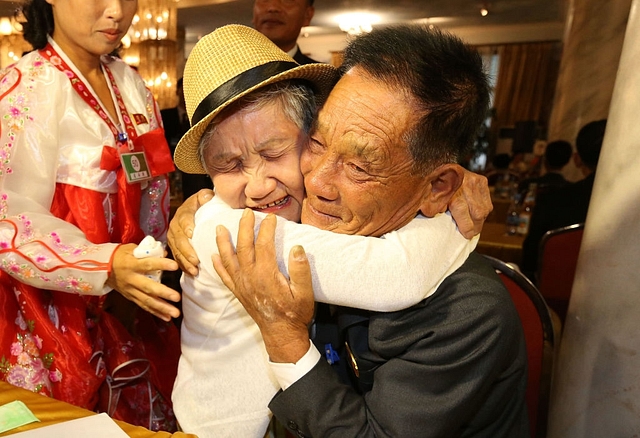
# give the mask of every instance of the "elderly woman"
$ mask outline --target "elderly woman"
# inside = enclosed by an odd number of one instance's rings
[[[179,142],[174,158],[178,167],[185,172],[210,173],[217,195],[197,211],[195,229],[192,242],[200,259],[208,261],[217,250],[215,243],[216,227],[221,224],[232,230],[237,228],[241,211],[229,208],[251,208],[260,222],[266,212],[278,215],[278,251],[282,263],[293,246],[300,244],[311,254],[315,293],[318,301],[378,311],[398,310],[413,305],[432,293],[442,280],[461,265],[475,246],[477,239],[467,240],[458,231],[450,215],[440,215],[435,218],[418,217],[404,228],[381,239],[336,234],[299,224],[304,188],[299,162],[301,150],[305,147],[318,104],[326,97],[336,78],[335,68],[322,64],[298,65],[259,32],[243,26],[231,25],[219,29],[201,39],[191,53],[185,68],[184,85],[187,108],[193,126]],[[182,353],[172,398],[177,418],[183,430],[204,437],[263,437],[270,417],[267,404],[279,387],[271,368],[257,327],[208,262],[203,264],[197,276],[183,275],[183,298]],[[410,260],[421,260],[420,269],[411,266]],[[359,294],[352,294],[352,284],[358,284]],[[430,264],[426,261],[437,258],[439,263]],[[330,350],[326,359],[333,360]]]

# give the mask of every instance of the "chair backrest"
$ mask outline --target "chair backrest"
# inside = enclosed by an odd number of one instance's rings
[[[575,273],[581,243],[584,229],[584,223],[579,223],[546,232],[542,237],[539,248],[536,281],[539,290],[549,307],[553,309],[564,323],[567,311]]]
[[[550,311],[540,293],[532,282],[519,271],[504,262],[489,256],[483,256],[488,260],[499,275],[509,292],[520,317],[523,327],[528,359],[528,380],[526,392],[526,399],[532,438],[545,437],[546,433],[551,378],[554,356],[554,341],[555,337],[554,324]]]

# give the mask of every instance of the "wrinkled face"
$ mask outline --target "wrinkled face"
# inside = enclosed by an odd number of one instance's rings
[[[219,123],[204,150],[204,158],[206,169],[213,181],[217,196],[234,208],[249,208],[267,213],[273,213],[293,221],[299,222],[304,192],[303,178],[300,172],[300,152],[307,139],[306,134],[293,123],[284,113],[279,103],[271,102],[259,109],[239,109]]]
[[[121,39],[127,32],[137,9],[137,0],[46,0],[52,6],[55,23],[54,27],[53,38],[74,61],[85,56],[98,56],[110,53],[118,47]]]
[[[311,135],[309,146],[303,151],[301,162],[307,196],[303,205],[302,222],[316,227],[341,233],[378,236],[401,227],[415,217],[430,186],[426,178],[412,175],[412,160],[403,136],[417,120],[416,111],[410,97],[370,77],[356,67],[343,76],[331,92],[319,115],[317,127]]]
[[[255,0],[253,11],[253,25],[255,29],[266,36],[284,51],[289,51],[294,47],[299,36],[301,27],[309,25],[314,13],[314,8],[308,4],[308,0]]]

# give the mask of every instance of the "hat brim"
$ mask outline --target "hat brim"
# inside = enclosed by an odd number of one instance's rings
[[[310,82],[313,89],[319,106],[323,103],[338,79],[337,69],[333,65],[319,63],[296,66],[284,72],[267,78],[263,81],[233,96],[210,112],[187,131],[177,144],[174,156],[174,161],[178,169],[186,173],[197,174],[207,174],[202,164],[198,151],[200,140],[213,118],[230,105],[252,92],[268,85],[291,79],[302,79]]]

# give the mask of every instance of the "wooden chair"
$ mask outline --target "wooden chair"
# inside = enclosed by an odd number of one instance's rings
[[[553,319],[552,315],[543,298],[533,283],[522,273],[504,262],[489,256],[483,256],[488,260],[499,275],[509,292],[521,319],[524,331],[528,360],[528,380],[526,392],[526,399],[532,438],[546,437],[546,435],[552,368],[553,367],[555,338],[559,332],[558,321]]]
[[[539,248],[536,281],[539,290],[550,308],[556,312],[564,325],[575,273],[585,223],[579,223],[546,232],[542,237]]]

